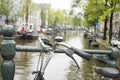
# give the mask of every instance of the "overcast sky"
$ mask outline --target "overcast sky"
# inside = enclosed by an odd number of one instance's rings
[[[72,0],[32,0],[36,3],[51,3],[53,9],[70,9],[70,5]]]

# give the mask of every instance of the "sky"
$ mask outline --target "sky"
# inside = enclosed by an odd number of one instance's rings
[[[32,0],[36,3],[51,3],[52,8],[55,9],[63,9],[61,10],[65,9],[68,9],[69,11],[71,3],[72,0]]]

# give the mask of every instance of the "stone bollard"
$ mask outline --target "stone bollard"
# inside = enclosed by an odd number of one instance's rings
[[[13,37],[15,30],[14,32],[14,27],[11,25],[6,25],[2,27],[1,32],[1,33],[3,37],[3,39],[1,43],[1,55],[3,59],[3,61],[1,65],[2,80],[14,80],[15,68],[15,64],[13,60],[14,57],[16,52],[16,47],[15,49],[16,44],[14,40],[13,41]]]

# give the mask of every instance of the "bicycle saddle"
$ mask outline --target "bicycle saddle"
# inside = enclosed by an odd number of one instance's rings
[[[57,36],[56,38],[55,36],[55,41],[58,42],[62,42],[64,40],[63,37]]]
[[[114,78],[116,78],[120,76],[120,73],[118,69],[109,67],[103,67],[105,68],[100,67],[96,67],[95,71],[99,74],[105,77]]]

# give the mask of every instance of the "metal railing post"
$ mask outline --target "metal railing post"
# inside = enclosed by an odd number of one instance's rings
[[[14,80],[15,68],[15,64],[13,60],[13,59],[15,55],[16,50],[14,49],[16,49],[15,46],[16,44],[14,40],[13,41],[13,37],[15,30],[14,32],[14,27],[11,25],[6,25],[2,27],[1,31],[3,38],[2,42],[1,43],[1,55],[3,59],[3,61],[1,65],[2,80]]]

